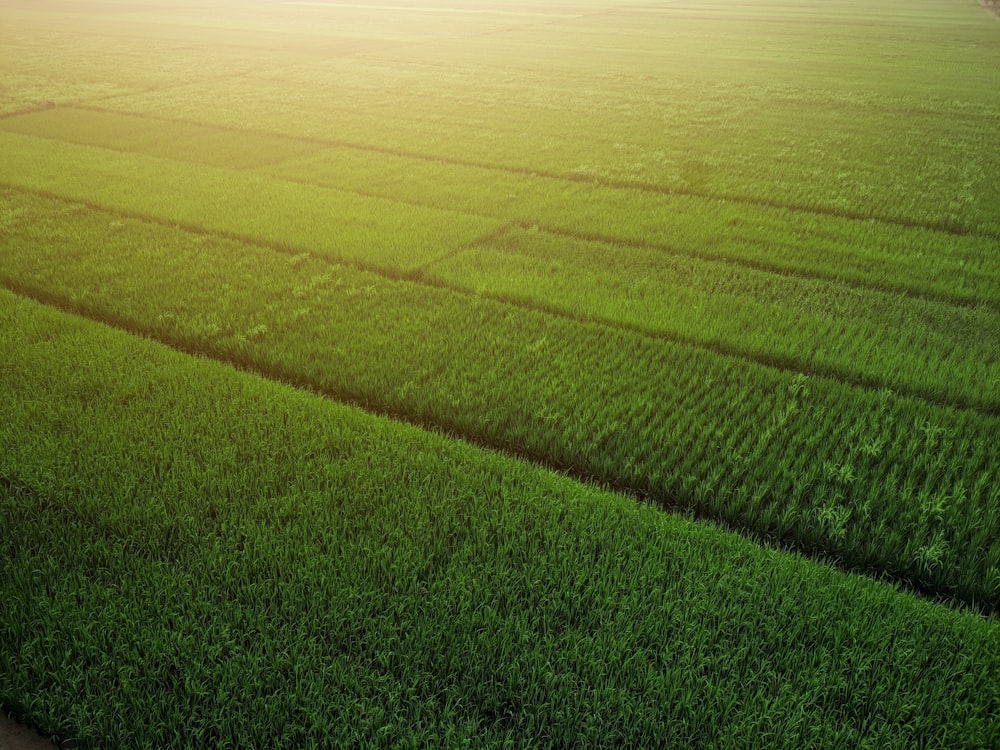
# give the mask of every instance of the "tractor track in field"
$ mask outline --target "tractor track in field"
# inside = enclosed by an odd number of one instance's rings
[[[807,208],[771,201],[675,190],[641,183],[602,180],[582,175],[572,175],[427,155],[396,149],[336,140],[295,136],[263,130],[208,124],[182,118],[166,118],[149,114],[124,112],[107,108],[74,104],[66,108],[200,127],[221,132],[240,133],[332,148],[337,148],[418,160],[428,163],[488,170],[506,174],[540,178],[595,187],[740,205],[839,219],[850,222],[872,223],[944,234],[950,236],[1000,241],[1000,234],[978,232],[882,217],[856,215],[831,210]],[[678,248],[668,243],[618,237],[598,232],[574,230],[541,222],[533,223],[523,220],[512,220],[509,227],[536,228],[549,234],[581,241],[602,243],[622,248],[660,252],[666,255],[720,263],[789,278],[837,283],[848,288],[903,295],[908,298],[968,309],[983,307],[994,313],[1000,313],[1000,299],[977,300],[961,295],[929,292],[907,283],[887,283],[858,276],[847,276],[830,271],[797,267],[732,255],[709,255],[693,249]],[[503,220],[494,214],[447,208],[425,201],[388,196],[381,192],[338,187],[315,180],[283,174],[276,177],[282,181],[418,207],[495,220]],[[55,109],[55,105],[47,104],[14,113],[0,114],[0,120]],[[261,171],[280,165],[285,159],[259,166],[236,168],[232,171],[267,174]],[[147,214],[135,217],[177,226],[176,222],[161,221]],[[125,154],[142,153],[110,146],[98,146]],[[93,208],[106,211],[116,211],[104,205],[86,203]],[[37,191],[49,197],[64,199],[60,194]],[[200,231],[196,226],[185,226],[192,231]],[[29,192],[33,189],[10,186]],[[233,238],[245,239],[234,233]]]
[[[817,270],[784,267],[740,257],[708,255],[681,249],[662,243],[619,239],[609,235],[571,230],[541,224],[533,225],[526,222],[512,222],[509,226],[527,230],[536,228],[541,232],[569,239],[605,244],[621,248],[659,252],[666,255],[719,264],[765,273],[770,275],[793,279],[826,282],[857,290],[888,294],[897,294],[908,298],[961,309],[973,309],[984,307],[992,312],[1000,313],[1000,301],[978,301],[952,296],[936,295],[905,285],[885,285]]]
[[[307,376],[273,372],[246,358],[229,357],[183,341],[174,340],[125,321],[95,314],[80,307],[29,289],[0,283],[7,291],[51,308],[155,342],[179,353],[213,361],[270,381],[308,392],[377,417],[392,420],[485,450],[526,462],[583,484],[615,493],[700,522],[710,522],[766,548],[801,555],[832,566],[846,573],[873,578],[899,587],[925,599],[950,608],[974,612],[986,618],[1000,614],[995,605],[974,602],[956,595],[950,595],[914,576],[849,562],[825,550],[788,536],[777,536],[742,523],[725,521],[702,506],[686,504],[683,497],[641,488],[615,477],[597,476],[573,464],[559,465],[545,452],[532,450],[522,445],[474,434],[444,420],[434,419],[340,392]]]
[[[820,211],[760,200],[750,200],[680,191],[637,184],[608,182],[579,175],[566,175],[516,167],[503,167],[342,141],[295,136],[261,130],[206,124],[182,118],[167,118],[146,114],[127,113],[100,107],[73,105],[69,108],[171,123],[190,125],[223,132],[240,133],[332,148],[338,148],[419,160],[427,163],[466,167],[592,186],[739,205],[757,206],[771,210],[785,210],[795,213],[825,216],[851,222],[876,223],[955,236],[1000,241],[1000,236],[968,231],[954,231],[925,224],[842,214],[831,211]],[[907,283],[884,283],[861,276],[848,276],[821,269],[810,269],[730,255],[710,255],[691,249],[678,248],[668,243],[624,238],[598,232],[577,231],[542,222],[529,225],[551,235],[582,241],[602,243],[622,248],[660,252],[666,255],[720,263],[788,278],[830,282],[854,289],[899,294],[908,298],[967,309],[981,307],[1000,314],[1000,299],[975,300],[961,295],[929,292]],[[452,209],[424,201],[387,196],[380,192],[337,187],[314,180],[281,174],[278,179],[287,182],[423,208],[451,211],[455,213],[494,220],[502,219],[493,214]],[[52,109],[52,106],[39,106],[23,112],[0,115],[0,119]],[[232,171],[249,173],[278,166],[280,160],[261,167],[243,167]],[[137,213],[136,218],[174,225],[180,224]],[[112,208],[99,204],[71,199],[99,210],[114,212]],[[529,228],[527,220],[510,221],[510,227]],[[138,152],[101,146],[126,155]],[[58,194],[36,191],[49,197],[67,200]],[[254,242],[233,233],[232,238]],[[188,225],[186,229],[203,232],[200,228]],[[33,189],[10,186],[29,192]]]
[[[340,266],[375,275],[391,281],[409,283],[450,292],[468,298],[486,299],[512,307],[581,324],[594,325],[610,330],[632,333],[648,340],[669,342],[787,373],[825,378],[849,387],[869,389],[887,389],[897,394],[934,406],[968,412],[987,417],[1000,417],[1000,404],[968,403],[941,397],[931,391],[917,387],[900,387],[880,378],[831,367],[807,367],[788,356],[768,356],[719,343],[705,342],[696,337],[662,331],[653,331],[636,324],[572,312],[558,306],[496,293],[480,292],[426,275],[425,268],[448,257],[462,253],[482,241],[498,235],[516,224],[503,226],[484,236],[466,243],[447,254],[436,256],[423,265],[412,270],[393,270],[367,264],[359,260],[333,257],[317,254],[309,248],[251,239],[236,233],[208,230],[202,227],[131,212],[114,210],[92,202],[67,199],[56,194],[6,185],[0,181],[0,186],[72,205],[78,205],[113,217],[137,220],[150,224],[180,230],[198,236],[215,237],[293,257],[307,251],[314,260],[333,266]],[[16,280],[9,280],[5,285],[10,290],[37,298],[36,292],[18,286]],[[42,300],[52,305],[52,299]]]
[[[514,175],[545,178],[564,182],[674,197],[681,197],[757,207],[858,222],[876,222],[883,225],[909,229],[919,229],[955,236],[996,240],[1000,241],[1000,231],[978,231],[942,222],[923,222],[875,213],[867,214],[818,206],[809,206],[754,197],[672,188],[641,181],[594,177],[590,175],[566,173],[536,168],[507,165],[415,152],[410,150],[344,140],[287,134],[264,130],[220,125],[176,117],[165,117],[148,113],[133,112],[74,103],[71,108],[158,121],[198,126],[228,132],[270,137],[304,143],[374,153],[454,166],[470,167]]]

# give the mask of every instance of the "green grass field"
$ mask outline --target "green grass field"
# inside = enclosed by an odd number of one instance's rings
[[[469,0],[458,2],[106,2],[0,0],[0,708],[73,747],[1000,747],[1000,104],[1000,20],[972,0],[739,0],[735,3]]]

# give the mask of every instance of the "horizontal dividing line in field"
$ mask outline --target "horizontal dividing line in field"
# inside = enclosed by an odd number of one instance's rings
[[[690,198],[787,211],[794,213],[820,216],[854,222],[869,222],[909,229],[919,229],[955,236],[1000,240],[1000,232],[976,231],[937,222],[923,222],[876,214],[868,215],[843,210],[793,204],[759,198],[674,189],[639,181],[610,179],[578,174],[569,174],[534,168],[506,165],[420,153],[407,150],[343,140],[293,135],[249,128],[241,128],[194,121],[184,118],[171,118],[145,113],[138,113],[86,105],[72,105],[76,108],[159,121],[196,125],[229,132],[261,135],[300,142],[413,159],[427,162],[484,169],[507,174],[546,178],[560,181],[615,189],[632,190],[649,194]]]
[[[490,439],[487,435],[468,432],[444,419],[430,419],[423,415],[393,408],[324,386],[314,379],[292,371],[273,371],[260,367],[249,358],[243,359],[222,354],[135,325],[127,320],[101,314],[79,303],[65,301],[37,289],[8,281],[0,283],[0,288],[60,311],[116,329],[128,334],[156,342],[182,354],[211,360],[288,387],[299,389],[360,410],[368,414],[418,428],[481,449],[508,456],[589,486],[618,494],[698,522],[707,522],[737,534],[763,547],[785,552],[796,553],[849,574],[860,575],[899,587],[923,598],[958,611],[970,611],[985,617],[997,616],[999,611],[943,593],[917,579],[876,567],[847,564],[844,560],[790,538],[783,538],[719,518],[702,508],[684,502],[682,497],[630,485],[612,476],[597,476],[569,464],[556,465],[544,452],[530,450],[521,445]],[[9,491],[17,491],[19,486],[0,476],[0,485]]]
[[[531,223],[521,220],[510,225],[526,230],[537,229],[548,234],[580,241],[600,243],[626,249],[644,250],[748,269],[787,278],[820,281],[858,290],[901,295],[911,299],[965,309],[983,308],[1000,315],[1000,300],[975,300],[964,297],[932,292],[904,283],[882,283],[823,270],[792,267],[730,255],[707,255],[696,250],[680,248],[666,243],[629,239],[593,232],[577,231],[543,222]],[[451,212],[455,214],[498,220],[495,214],[442,207],[432,202],[388,196],[376,191],[339,187],[304,178],[282,174],[279,179],[285,182],[376,199],[384,202]],[[370,149],[261,131],[201,124],[188,120],[173,120],[145,115],[134,115],[138,118],[191,125],[225,132],[244,133],[269,137],[275,140],[347,148],[410,158],[388,149]],[[272,162],[228,168],[234,171],[249,171],[281,164],[284,158],[278,157]],[[68,108],[112,114],[122,114],[111,109],[74,105]],[[424,156],[415,156],[420,160],[433,163],[461,164]],[[99,146],[107,150],[125,154],[136,153],[128,149],[111,146]],[[98,210],[111,210],[99,204],[78,201]],[[39,107],[20,114],[49,110],[54,107]],[[184,228],[197,232],[204,231],[199,227],[190,224]],[[39,192],[48,197],[63,199],[57,193]],[[443,259],[438,257],[427,261],[425,268]],[[147,214],[135,214],[135,218],[153,219]],[[243,235],[231,234],[234,239],[247,240]],[[524,172],[528,176],[544,176],[533,172]],[[156,220],[167,225],[173,222]],[[192,161],[197,165],[205,162]]]
[[[54,109],[59,105],[52,101],[40,104],[29,107],[22,110],[4,113],[0,113],[0,120],[10,119],[33,114]]]
[[[1000,405],[971,403],[944,398],[929,390],[918,387],[902,387],[877,377],[848,371],[840,368],[816,366],[805,367],[791,356],[767,355],[718,342],[707,342],[694,336],[647,329],[638,324],[578,313],[540,301],[520,299],[500,293],[480,292],[447,284],[432,277],[408,276],[422,284],[458,293],[492,300],[506,305],[571,321],[576,323],[594,325],[635,334],[650,340],[669,342],[704,351],[729,359],[739,360],[789,374],[799,374],[831,380],[849,387],[871,390],[887,390],[896,395],[920,401],[927,404],[959,411],[965,411],[987,417],[1000,417]],[[451,255],[462,253],[460,248]]]
[[[1000,300],[975,300],[964,297],[932,292],[904,283],[882,283],[821,270],[790,267],[726,254],[710,255],[660,242],[646,242],[597,233],[576,231],[542,222],[535,224],[520,220],[515,225],[523,229],[538,229],[551,235],[584,241],[601,243],[621,248],[653,251],[674,256],[724,264],[739,268],[744,268],[787,278],[813,280],[836,284],[853,289],[899,294],[912,299],[966,309],[985,308],[991,312],[1000,313]],[[388,197],[379,192],[338,187],[291,175],[281,175],[281,181],[371,198],[385,202],[451,212],[457,215],[472,216],[494,220],[499,218],[495,214],[446,208],[431,202],[397,197]],[[342,147],[330,142],[231,127],[204,126],[189,120],[171,120],[145,115],[137,115],[142,119],[193,125],[226,132],[247,133],[295,143],[312,143],[325,146]],[[233,167],[232,171],[248,171],[282,163],[280,158],[265,165]],[[82,106],[72,108],[105,113],[122,114],[113,110],[95,107]],[[136,152],[111,146],[100,147],[126,155]],[[81,200],[80,203],[99,210],[112,210],[102,205]],[[63,199],[59,194],[42,191],[38,193],[49,197]],[[430,157],[418,156],[422,161],[447,163]],[[198,232],[205,231],[195,225],[187,225],[188,230]],[[135,214],[136,218],[153,219],[149,214]],[[248,239],[236,233],[227,236],[242,240]],[[392,155],[401,155],[386,149],[376,151]],[[175,222],[156,220],[160,223],[171,224]],[[32,190],[7,184],[17,189]],[[441,258],[434,258],[428,264]]]
[[[710,256],[654,242],[645,243],[632,240],[624,241],[615,237],[592,233],[582,232],[544,225],[532,225],[522,222],[518,222],[514,225],[523,230],[537,229],[542,232],[570,239],[605,244],[628,249],[645,250],[756,271],[787,278],[825,282],[856,290],[899,295],[909,298],[954,308],[973,309],[983,307],[992,312],[1000,314],[1000,302],[971,300],[957,297],[937,295],[905,285],[884,285],[816,270],[801,269],[782,267],[749,259],[726,256]]]
[[[982,232],[936,222],[918,222],[885,215],[869,215],[818,206],[810,207],[759,198],[675,189],[639,181],[602,178],[584,175],[561,173],[542,169],[495,164],[435,156],[350,142],[319,141],[332,146],[415,159],[429,162],[485,169],[510,174],[551,179],[570,183],[624,190],[631,190],[642,193],[672,197],[678,197],[786,211],[793,213],[820,216],[846,221],[866,223],[870,222],[907,229],[917,229],[945,234],[953,236],[1000,240],[1000,232]]]
[[[966,309],[984,307],[991,312],[1000,313],[1000,300],[974,300],[957,296],[930,292],[905,283],[881,283],[821,270],[796,268],[727,255],[707,255],[693,250],[681,249],[665,243],[647,242],[607,235],[574,231],[543,223],[537,225],[541,230],[551,234],[577,240],[598,242],[620,247],[654,251],[676,256],[721,263],[784,277],[835,283],[853,289],[899,294],[909,298]],[[474,167],[560,180],[568,178],[515,168],[500,168],[410,153],[386,148],[361,146],[345,142],[308,138],[264,131],[225,126],[205,125],[190,120],[163,118],[154,115],[125,113],[129,116],[163,122],[182,123],[233,133],[246,133],[299,143],[308,143],[328,147],[335,147],[421,160],[425,162]],[[283,175],[282,180],[309,186],[332,189],[401,204],[440,209],[441,207],[425,201],[389,198],[377,192],[342,188],[325,185],[312,180]],[[80,106],[76,109],[122,115],[119,111],[100,107]],[[456,213],[496,219],[495,215],[451,209]],[[573,178],[574,182],[598,184],[583,178],[578,180]],[[518,225],[527,229],[533,225],[523,222]],[[132,153],[127,149],[112,149],[124,153]],[[707,200],[704,196],[688,196]]]
[[[833,367],[805,367],[790,357],[767,356],[719,343],[706,342],[693,336],[650,330],[635,324],[572,312],[558,306],[489,292],[479,292],[465,287],[453,285],[427,274],[427,267],[503,235],[506,231],[519,225],[515,223],[502,226],[428,262],[424,266],[411,270],[397,270],[367,264],[360,260],[316,254],[308,247],[286,245],[247,237],[236,233],[208,230],[200,226],[162,219],[144,214],[111,209],[92,202],[67,198],[49,192],[6,185],[8,189],[53,200],[69,205],[79,205],[104,215],[137,220],[150,224],[184,231],[197,236],[215,237],[285,255],[295,256],[305,251],[316,261],[376,275],[391,281],[403,282],[440,290],[470,298],[488,299],[504,305],[585,325],[593,325],[609,330],[629,332],[649,340],[669,342],[782,372],[824,378],[849,387],[876,390],[882,389],[931,405],[991,417],[1000,416],[1000,405],[965,403],[945,398],[921,388],[897,386],[878,378],[844,371]]]
[[[723,255],[709,255],[656,242],[644,242],[607,235],[570,230],[544,223],[534,224],[515,220],[502,229],[537,230],[544,233],[573,240],[598,243],[626,249],[652,251],[672,256],[727,265],[793,279],[820,281],[858,290],[901,295],[908,298],[955,308],[972,309],[983,307],[1000,315],[1000,301],[986,300],[975,300],[949,295],[934,294],[905,284],[881,284],[818,270],[778,266],[745,258]],[[283,175],[280,179],[297,184],[339,190],[353,194],[417,207],[444,210],[432,203],[396,198],[389,199],[374,191],[346,190],[342,188],[334,188],[309,180]],[[495,215],[447,209],[457,214],[495,219]],[[423,264],[422,269],[427,269],[443,258],[433,258]],[[492,233],[488,237],[482,238],[468,246],[487,242],[499,233]]]

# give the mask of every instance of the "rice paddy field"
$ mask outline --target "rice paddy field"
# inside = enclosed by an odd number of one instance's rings
[[[0,710],[68,748],[338,748],[343,747],[1000,748],[1000,17],[974,0],[544,0],[316,0],[0,0]]]

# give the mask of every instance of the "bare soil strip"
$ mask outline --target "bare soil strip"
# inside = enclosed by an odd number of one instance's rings
[[[61,747],[28,726],[19,723],[7,716],[5,712],[0,712],[0,750],[51,750],[56,747]]]

